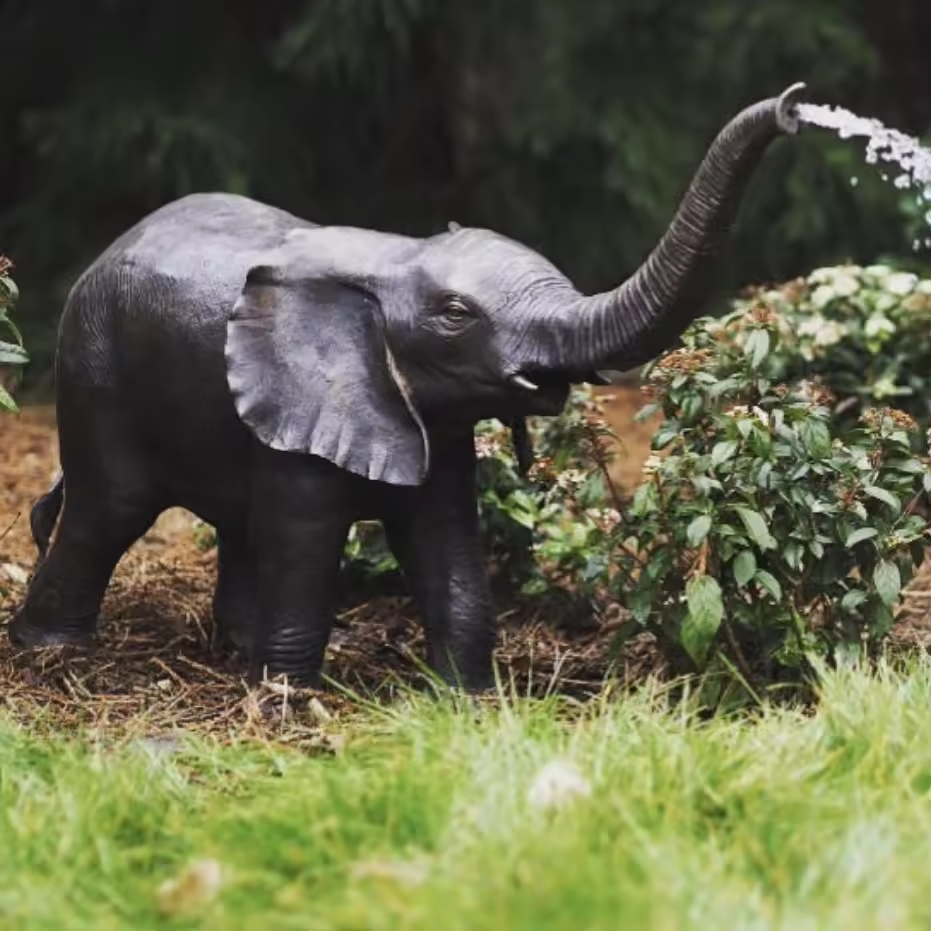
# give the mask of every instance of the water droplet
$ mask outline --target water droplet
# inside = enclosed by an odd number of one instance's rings
[[[835,131],[840,138],[860,137],[867,140],[864,157],[867,164],[877,165],[880,161],[898,166],[899,170],[891,183],[900,191],[911,188],[919,191],[919,199],[927,203],[931,202],[931,151],[920,144],[918,140],[897,130],[886,127],[878,120],[861,117],[843,108],[801,103],[798,108],[799,117],[806,123]],[[881,178],[888,183],[890,175],[885,171],[881,171]],[[931,210],[925,214],[925,221],[931,226]],[[851,187],[856,187],[858,182],[856,178],[850,178]],[[931,245],[931,239],[927,239],[924,244]]]

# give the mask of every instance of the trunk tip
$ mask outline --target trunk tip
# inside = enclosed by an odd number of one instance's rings
[[[795,134],[799,131],[800,121],[797,109],[807,85],[803,82],[796,82],[786,89],[777,99],[775,112],[777,125],[785,132],[791,134]]]

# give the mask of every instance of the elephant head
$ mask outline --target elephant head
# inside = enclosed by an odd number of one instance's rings
[[[599,382],[598,369],[630,370],[656,356],[703,310],[716,258],[732,226],[743,191],[768,144],[779,134],[798,132],[796,104],[803,85],[797,83],[776,98],[752,105],[734,117],[713,141],[663,238],[639,269],[614,291],[584,296],[561,271],[536,252],[495,232],[452,226],[440,235],[419,239],[345,227],[311,227],[291,230],[280,245],[253,265],[228,323],[226,349],[228,381],[239,415],[261,441],[277,449],[315,454],[364,477],[400,485],[422,484],[429,471],[429,433],[447,423],[559,413],[574,382]]]

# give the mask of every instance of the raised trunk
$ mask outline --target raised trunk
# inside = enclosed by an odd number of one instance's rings
[[[717,136],[697,171],[666,234],[636,273],[613,292],[582,298],[560,314],[562,337],[550,345],[558,358],[547,360],[546,368],[580,372],[592,369],[629,370],[655,357],[676,340],[687,325],[701,313],[709,294],[714,265],[734,222],[741,197],[768,144],[781,133],[795,133],[799,128],[794,106],[804,85],[796,84],[778,97],[758,103],[739,113]]]

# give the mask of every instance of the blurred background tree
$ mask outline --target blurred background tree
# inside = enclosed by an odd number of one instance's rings
[[[929,0],[702,0],[310,0],[258,4],[237,0],[199,0],[182,6],[117,0],[1,0],[6,48],[5,123],[0,139],[0,248],[16,261],[24,296],[19,312],[35,363],[30,380],[48,370],[60,308],[74,278],[114,236],[161,204],[192,191],[220,189],[248,194],[319,222],[364,225],[414,234],[436,233],[450,221],[491,227],[541,249],[584,288],[609,287],[634,268],[661,234],[709,141],[741,107],[804,79],[813,101],[842,105],[916,135],[931,129]],[[890,255],[913,262],[908,210],[915,204],[862,165],[862,146],[815,133],[772,150],[744,205],[721,289],[800,274],[817,264]]]

